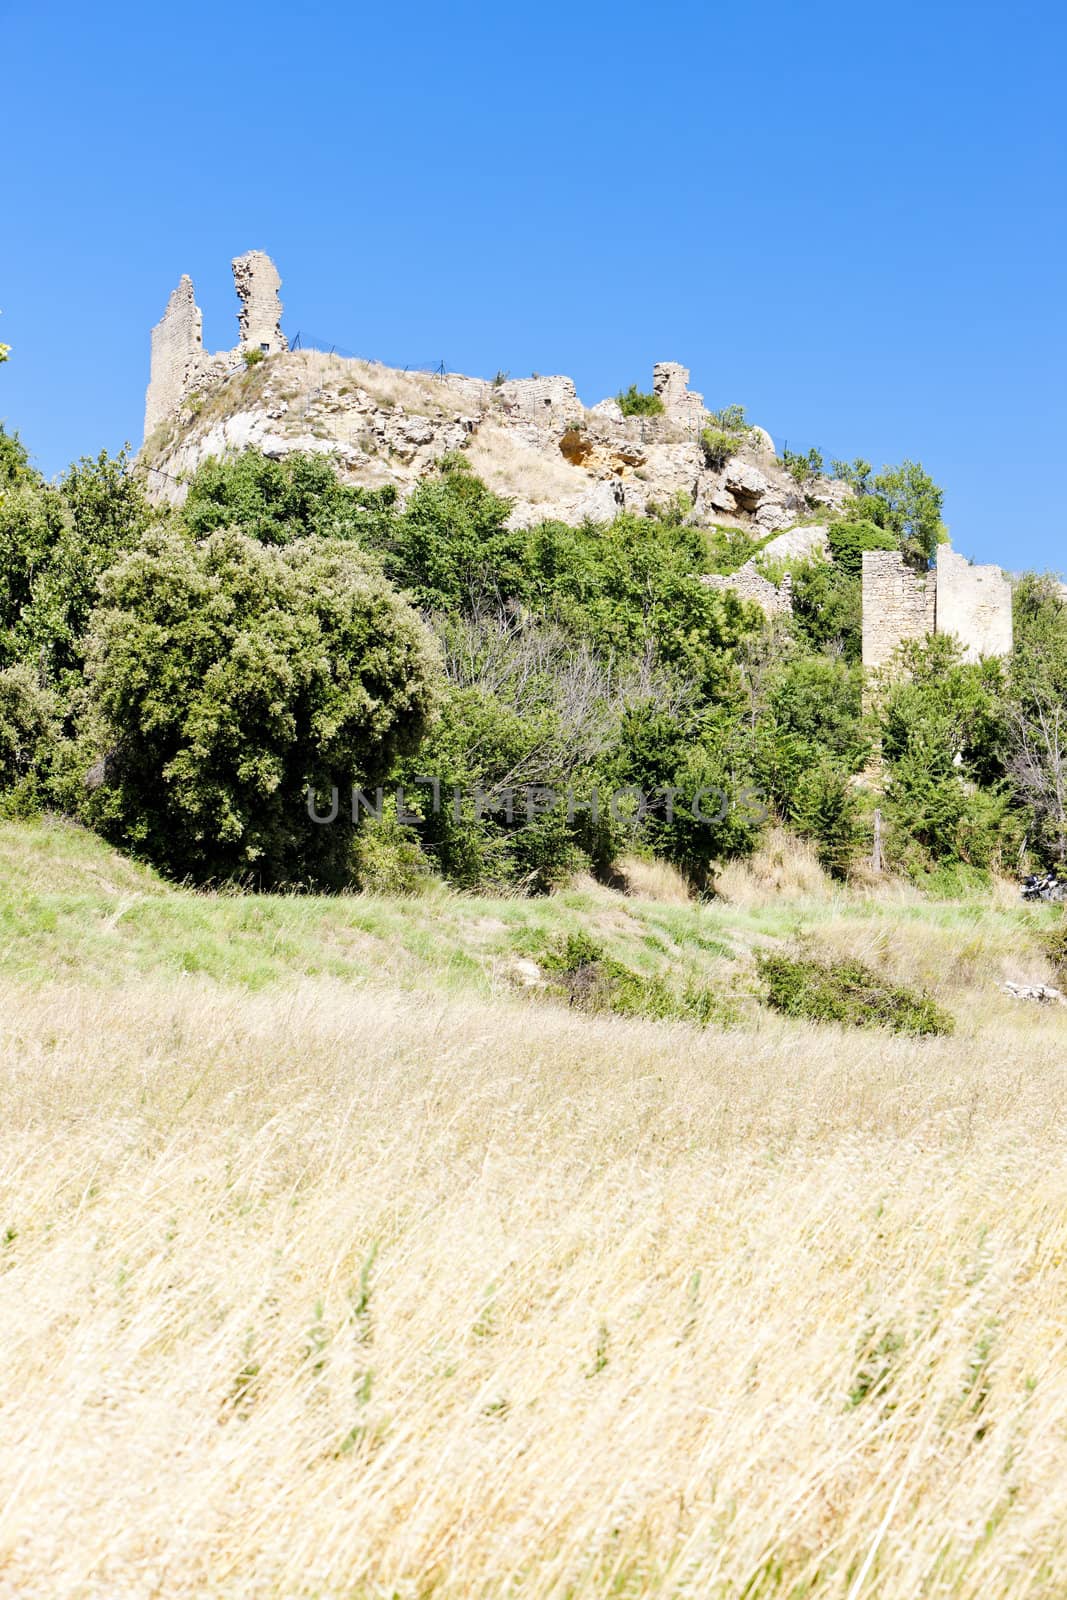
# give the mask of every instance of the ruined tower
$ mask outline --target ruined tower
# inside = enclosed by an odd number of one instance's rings
[[[281,283],[280,276],[271,258],[263,251],[253,250],[233,259],[232,268],[237,292],[241,305],[238,317],[241,350],[259,350],[264,354],[271,354],[289,348],[280,325],[282,307],[278,293]]]
[[[202,312],[195,302],[193,283],[184,273],[169,298],[161,320],[152,328],[150,380],[146,396],[145,438],[170,415],[187,391],[203,359]]]
[[[952,635],[961,645],[965,661],[1010,654],[1013,644],[1012,587],[1001,569],[994,565],[973,565],[946,544],[938,549],[936,570],[920,574],[907,565],[898,551],[866,550],[862,558],[862,661],[867,670],[886,668],[903,642],[924,638],[933,633]]]
[[[202,314],[195,302],[193,282],[184,274],[170,296],[160,322],[152,329],[150,377],[145,406],[145,439],[171,415],[198,382],[223,380],[249,351],[259,351],[266,356],[289,348],[280,326],[282,307],[278,292],[282,281],[270,256],[255,249],[233,259],[232,266],[240,308],[238,313],[239,343],[235,349],[212,355],[203,350]]]

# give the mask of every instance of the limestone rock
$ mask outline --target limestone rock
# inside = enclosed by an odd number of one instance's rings
[[[827,527],[823,524],[804,527],[788,527],[764,546],[762,553],[773,560],[798,560],[827,555],[829,548]]]
[[[754,466],[737,457],[727,464],[723,479],[724,487],[733,495],[736,505],[743,510],[755,512],[760,502],[768,493],[770,485],[764,473]]]

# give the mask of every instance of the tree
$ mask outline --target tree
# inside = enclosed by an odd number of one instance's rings
[[[948,537],[942,518],[943,491],[925,471],[920,463],[905,460],[899,467],[886,467],[872,482],[875,493],[886,506],[885,525],[897,535],[906,559],[921,570],[928,568],[935,558],[938,544]]]
[[[935,558],[938,544],[947,540],[947,531],[942,520],[943,492],[919,463],[907,460],[897,466],[885,466],[880,474],[873,476],[870,462],[858,459],[850,465],[836,459],[832,464],[836,476],[852,487],[849,521],[874,525],[893,534],[907,562],[921,572],[927,570]]]
[[[465,457],[455,454],[443,458],[435,476],[419,483],[403,514],[381,529],[385,570],[397,585],[409,593],[416,604],[428,611],[479,613],[487,602],[503,605],[520,601],[526,588],[522,559],[526,535],[507,526],[512,503],[492,493],[473,473]]]
[[[180,878],[249,878],[261,885],[295,882],[344,883],[352,837],[351,786],[376,786],[421,737],[435,701],[435,651],[418,619],[351,545],[311,538],[274,549],[229,529],[196,543],[178,532],[157,531],[108,573],[88,644],[90,707],[81,743],[81,763],[91,786],[84,810],[106,835]],[[319,826],[308,817],[309,785],[328,815],[331,788],[339,790],[337,822]]]
[[[233,457],[208,458],[193,477],[179,518],[197,539],[226,527],[233,527],[264,544],[285,544],[314,535],[335,538],[372,537],[383,517],[387,522],[397,494],[392,485],[378,491],[341,485],[328,458],[296,451],[278,462],[251,448]]]
[[[940,635],[904,647],[901,660],[907,675],[892,685],[881,711],[882,750],[888,767],[887,804],[898,858],[961,862],[981,867],[996,865],[1007,851],[1016,849],[1022,834],[1004,769],[1005,727],[1002,702],[1003,669],[996,659],[975,664],[962,662],[958,646],[950,636]]]
[[[100,576],[120,554],[136,545],[153,518],[138,484],[129,471],[126,450],[111,458],[104,452],[73,464],[56,484],[48,484],[32,469],[17,439],[0,440],[0,473],[12,487],[0,495],[0,665],[24,660],[64,695],[80,677],[89,616],[97,601]]]
[[[1032,816],[1031,842],[1037,850],[1062,863],[1067,862],[1067,604],[1058,580],[1027,575],[1017,587],[1014,600],[1016,642],[1011,662],[1006,707],[1008,731],[1008,768]]]

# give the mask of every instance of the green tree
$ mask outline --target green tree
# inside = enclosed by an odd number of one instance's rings
[[[980,867],[995,866],[1018,847],[1023,832],[1004,769],[1005,727],[1003,708],[1003,670],[999,662],[965,663],[950,636],[938,636],[904,647],[902,663],[906,674],[890,688],[880,714],[882,746],[888,769],[887,806],[898,859],[904,862],[961,862]]]
[[[262,885],[292,882],[344,883],[352,834],[350,786],[380,784],[402,754],[421,739],[434,702],[435,652],[419,620],[349,544],[311,538],[276,549],[228,529],[197,543],[175,532],[157,531],[106,575],[101,607],[94,617],[89,650],[90,708],[79,751],[91,787],[84,810],[106,835],[178,877],[250,879]],[[310,785],[328,812],[331,788],[339,790],[339,818],[329,827],[311,822],[306,801]]]
[[[153,518],[139,485],[130,472],[126,451],[112,458],[104,452],[73,464],[53,486],[28,469],[24,454],[8,450],[6,459],[12,487],[0,495],[0,664],[26,660],[65,697],[81,677],[88,619],[98,597],[100,576],[120,554],[136,545]]]
[[[525,533],[507,527],[512,503],[492,493],[473,473],[464,456],[452,455],[441,459],[438,472],[418,485],[404,513],[381,530],[386,573],[424,610],[475,614],[488,604],[503,606],[520,601],[525,593],[524,551]]]
[[[224,527],[233,527],[267,545],[284,545],[301,538],[316,536],[379,542],[397,495],[392,485],[378,491],[342,486],[329,460],[321,456],[296,452],[278,462],[251,448],[235,456],[207,459],[192,479],[179,518],[194,536],[200,539]]]
[[[1029,841],[1036,854],[1060,863],[1067,862],[1067,601],[1058,579],[1028,574],[1018,583],[1014,595],[1015,644],[1011,660],[1005,707],[1007,730],[1007,766],[1030,815]]]
[[[624,417],[637,416],[654,416],[663,414],[665,408],[662,401],[656,394],[639,391],[635,384],[631,384],[628,390],[621,392],[615,397]]]
[[[49,765],[59,734],[59,707],[55,695],[39,683],[37,676],[27,665],[21,663],[0,670],[0,815],[22,815],[34,811],[45,799]]]

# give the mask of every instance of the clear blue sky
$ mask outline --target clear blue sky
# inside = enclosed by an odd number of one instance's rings
[[[470,373],[569,372],[587,405],[633,381],[647,388],[655,359],[683,360],[711,406],[741,402],[777,439],[882,463],[917,456],[946,488],[946,514],[958,549],[1011,566],[1065,567],[1065,95],[1066,26],[1062,6],[771,0],[426,5],[219,3],[14,6],[0,0],[0,123],[6,156],[0,207],[0,337],[15,348],[0,376],[0,412],[50,473],[76,455],[139,440],[151,327],[182,270],[193,275],[211,349],[236,341],[230,257],[252,246],[267,249],[280,265],[288,330],[309,329],[359,353],[403,365],[438,359]]]

